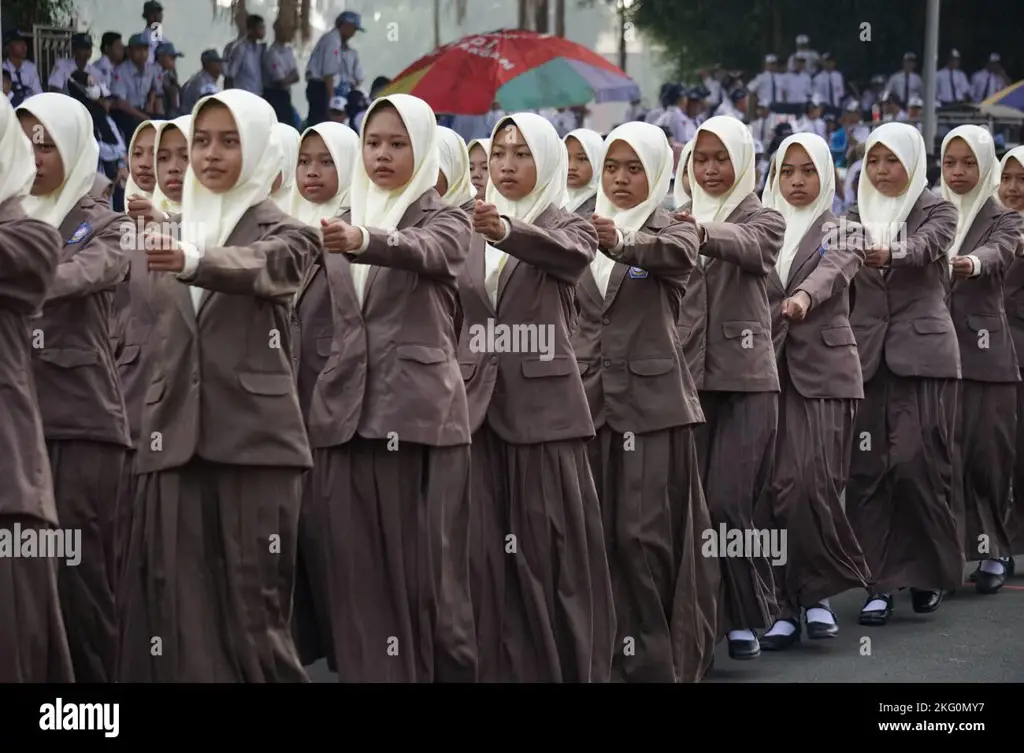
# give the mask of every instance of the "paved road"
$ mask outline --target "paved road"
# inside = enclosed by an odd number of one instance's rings
[[[981,596],[970,583],[946,599],[936,614],[919,616],[912,611],[908,592],[898,594],[893,619],[883,628],[864,628],[855,621],[866,596],[860,591],[850,591],[832,600],[839,620],[841,631],[836,640],[804,641],[801,646],[773,654],[765,652],[757,660],[742,662],[729,660],[724,642],[720,646],[708,682],[855,682],[859,683],[922,682],[1024,682],[1024,652],[1020,648],[1020,636],[1024,628],[1024,558],[1017,558],[1018,574],[995,596]],[[309,669],[313,682],[334,682],[334,676],[322,661]],[[870,654],[862,655],[861,645],[869,647]],[[870,638],[870,644],[862,644],[862,638]]]

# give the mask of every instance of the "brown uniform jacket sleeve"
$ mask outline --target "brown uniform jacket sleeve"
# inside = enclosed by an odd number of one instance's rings
[[[70,259],[58,265],[53,285],[46,300],[53,301],[65,298],[84,297],[113,288],[126,278],[129,268],[129,257],[122,248],[123,231],[120,216],[114,215],[111,221],[96,231]]]
[[[863,227],[854,223],[845,223],[843,235],[835,244],[828,244],[821,259],[813,271],[797,288],[795,292],[804,291],[810,299],[812,309],[848,288],[863,264],[865,257]]]
[[[673,222],[655,233],[642,230],[634,233],[623,233],[623,245],[618,251],[604,251],[609,258],[626,265],[638,267],[659,278],[673,287],[683,290],[696,262],[699,244],[696,230],[692,224],[684,222]]]
[[[785,222],[778,212],[768,209],[760,209],[740,224],[731,222],[714,222],[702,224],[707,233],[707,240],[700,249],[701,254],[731,263],[752,274],[768,276],[774,268],[785,235]]]
[[[58,231],[46,223],[28,218],[19,221],[0,224],[0,306],[25,315],[32,314],[42,307],[56,271],[62,240]]]
[[[513,218],[503,217],[510,223],[511,231],[504,241],[492,245],[551,276],[567,284],[575,285],[594,258],[598,245],[597,232],[590,223],[573,213],[558,209],[562,216],[546,228]]]

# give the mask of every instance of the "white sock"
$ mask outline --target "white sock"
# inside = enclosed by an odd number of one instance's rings
[[[836,624],[835,619],[829,610],[817,607],[807,609],[806,614],[807,623],[819,623],[831,625]]]
[[[733,641],[749,641],[756,640],[756,637],[752,631],[748,630],[734,630],[728,632],[728,640]]]
[[[887,606],[886,602],[881,599],[872,599],[862,610],[862,612],[881,611],[885,610]]]
[[[1001,575],[1005,574],[1006,570],[1004,563],[997,559],[988,559],[982,561],[980,567],[981,572],[996,575]]]
[[[771,636],[789,636],[796,632],[796,627],[790,622],[786,620],[777,620],[765,635],[766,637]]]

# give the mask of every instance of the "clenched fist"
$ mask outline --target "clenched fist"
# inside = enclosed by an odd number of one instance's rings
[[[477,199],[472,219],[474,231],[493,242],[499,241],[505,233],[505,229],[496,206]]]

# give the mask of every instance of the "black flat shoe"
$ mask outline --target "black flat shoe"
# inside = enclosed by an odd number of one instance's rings
[[[973,583],[977,581],[978,576],[980,572],[980,561],[975,569],[968,577],[968,581]]]
[[[730,658],[736,660],[749,660],[757,658],[761,652],[760,644],[756,638],[752,640],[728,640],[728,653]]]
[[[781,651],[800,643],[800,622],[796,619],[782,619],[775,622],[784,622],[788,623],[795,628],[794,632],[788,635],[779,634],[773,635],[766,634],[762,635],[759,642],[761,649],[769,651]]]
[[[911,588],[911,594],[912,608],[915,613],[924,614],[935,612],[939,607],[943,600],[944,594],[942,590],[922,590]]]
[[[891,594],[878,593],[869,595],[865,603],[865,607],[873,601],[879,600],[885,602],[885,608],[867,611],[861,610],[858,620],[859,624],[865,626],[885,626],[893,615],[893,603]]]
[[[979,570],[975,584],[976,591],[980,594],[991,595],[997,593],[1006,582],[1009,570],[1005,560],[999,560],[1003,567],[1003,572],[999,574],[991,573]]]
[[[807,636],[810,640],[830,639],[835,638],[839,633],[838,621],[834,612],[828,607],[818,602],[805,610],[805,617]],[[814,622],[810,621],[806,616],[810,609],[820,609],[828,611],[832,615],[833,623]]]

